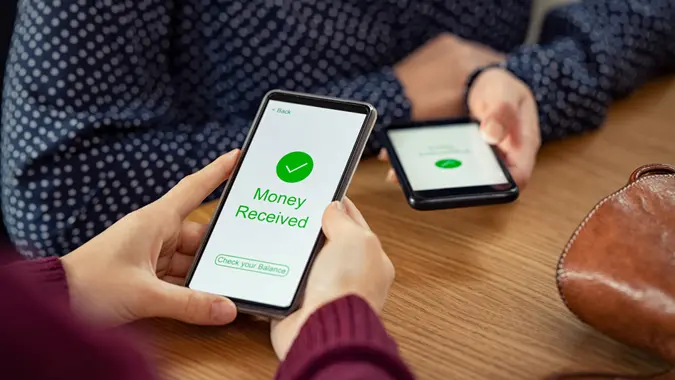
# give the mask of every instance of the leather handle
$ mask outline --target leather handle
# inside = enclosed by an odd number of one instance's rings
[[[675,380],[675,370],[669,370],[658,374],[644,375],[623,375],[603,373],[571,373],[557,374],[550,377],[546,380]]]
[[[649,164],[640,167],[634,171],[631,175],[628,184],[632,183],[641,178],[650,175],[654,175],[675,174],[675,166],[667,164]]]

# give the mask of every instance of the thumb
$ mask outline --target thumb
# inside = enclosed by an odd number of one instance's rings
[[[184,178],[155,203],[161,203],[165,208],[176,210],[182,219],[186,219],[187,215],[200,205],[204,200],[229,178],[234,169],[239,157],[239,150],[233,150],[220,157],[202,169]]]
[[[507,130],[503,123],[499,121],[499,118],[492,116],[488,116],[487,118],[483,118],[480,127],[480,134],[484,141],[491,145],[497,145],[506,138],[507,134]]]
[[[169,318],[179,320],[187,323],[201,325],[224,325],[230,323],[235,319],[237,312],[236,307],[232,301],[224,297],[219,296],[160,281],[161,283],[161,288],[159,292],[159,298],[152,307],[154,311],[151,316]]]
[[[485,72],[476,79],[469,94],[469,108],[472,115],[477,119],[481,121],[480,131],[485,141],[495,146],[505,139],[511,130],[517,128],[519,123],[518,116],[518,111],[521,97],[519,96],[519,92],[509,88],[508,74],[500,70],[493,69]]]
[[[495,107],[488,107],[490,110],[486,113],[484,117],[478,117],[481,121],[480,130],[481,135],[488,144],[495,145],[499,144],[506,138],[510,131],[516,130],[518,126],[517,106],[508,101],[501,100],[494,100]]]
[[[342,202],[337,201],[331,203],[324,212],[322,220],[322,228],[324,233],[329,240],[333,240],[339,235],[359,227],[359,226],[348,214]]]

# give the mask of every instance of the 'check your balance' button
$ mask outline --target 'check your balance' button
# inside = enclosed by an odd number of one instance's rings
[[[220,254],[215,259],[215,264],[219,266],[247,271],[280,277],[285,277],[289,271],[289,267],[285,265],[250,259],[240,257]]]

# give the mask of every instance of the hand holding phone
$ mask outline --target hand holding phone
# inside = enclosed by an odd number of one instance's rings
[[[223,325],[229,323],[237,316],[235,304],[226,298],[204,292],[195,291],[182,286],[205,230],[201,224],[185,220],[189,214],[202,204],[207,197],[228,179],[238,159],[239,152],[235,150],[220,157],[199,171],[186,177],[159,199],[125,216],[103,232],[60,260],[67,275],[70,309],[85,320],[101,327],[111,327],[146,318],[169,318],[200,325]]]
[[[307,319],[311,315],[325,304],[348,295],[356,295],[364,300],[378,313],[382,311],[390,287],[394,279],[394,267],[382,247],[378,239],[372,232],[360,212],[349,199],[345,198],[341,208],[337,202],[330,205],[323,216],[323,229],[327,239],[312,268],[308,280],[304,300],[299,310],[283,320],[273,322],[271,332],[272,343],[279,359],[283,360],[292,343]]]
[[[422,122],[396,125],[385,128],[381,135],[390,161],[411,207],[421,210],[428,210],[475,206],[511,202],[517,199],[519,192],[518,187],[500,158],[496,149],[485,142],[479,133],[479,124],[474,120],[464,118],[458,119]]]
[[[315,256],[323,245],[324,237],[321,231],[321,218],[326,207],[333,201],[342,200],[358,163],[376,118],[374,107],[364,103],[274,90],[265,97],[242,149],[240,160],[225,188],[219,204],[186,281],[186,287],[224,296],[234,301],[239,311],[269,317],[287,316],[299,306],[304,284]]]

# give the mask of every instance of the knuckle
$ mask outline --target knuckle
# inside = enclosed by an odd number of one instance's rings
[[[436,40],[444,44],[453,44],[457,42],[457,38],[454,34],[447,32],[442,32],[444,33],[439,34]]]
[[[161,224],[161,226],[173,226],[176,220],[180,221],[180,213],[173,207],[168,207],[165,205],[157,203],[152,203],[130,214],[130,216],[134,216],[137,224],[142,225],[147,229],[151,227],[160,226],[155,221],[160,220],[166,222]]]
[[[144,222],[147,218],[148,210],[148,206],[142,208],[132,212],[124,216],[120,221],[132,228],[141,226],[145,224]]]
[[[374,233],[370,231],[366,231],[364,234],[363,240],[365,247],[369,250],[381,250],[381,243],[379,239]]]
[[[176,186],[177,187],[184,187],[187,185],[188,185],[193,182],[195,177],[195,173],[191,173],[193,174],[189,174],[180,179],[180,180]]]

